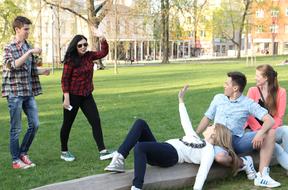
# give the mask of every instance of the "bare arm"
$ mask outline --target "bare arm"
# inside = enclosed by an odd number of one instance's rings
[[[196,130],[197,135],[198,134],[201,134],[208,126],[210,122],[210,119],[208,117],[204,116],[201,120]]]
[[[70,105],[70,97],[68,92],[66,92],[65,94],[64,92],[64,96],[63,107],[66,109],[68,109]]]
[[[42,50],[39,48],[33,48],[35,49],[30,49],[24,54],[19,58],[15,60],[15,65],[16,69],[17,67],[21,67],[26,61],[29,57],[31,53],[40,54]]]
[[[262,127],[256,134],[252,142],[253,142],[253,147],[256,148],[256,149],[261,147],[263,142],[265,133],[270,129],[271,129],[274,124],[274,119],[268,114],[267,114],[263,117],[262,121],[263,121]]]
[[[261,133],[259,134],[264,135],[274,124],[274,119],[268,114],[266,114],[263,118],[263,122],[261,130],[258,131],[258,133]]]
[[[38,67],[37,69],[38,75],[49,75],[50,73],[50,68],[40,68]]]

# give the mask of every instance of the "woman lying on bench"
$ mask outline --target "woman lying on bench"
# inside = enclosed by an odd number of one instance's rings
[[[194,186],[194,190],[201,190],[214,159],[214,155],[213,144],[226,148],[233,158],[237,158],[232,148],[232,137],[230,131],[222,125],[218,124],[207,128],[203,134],[206,139],[201,139],[194,131],[184,104],[184,95],[188,88],[188,86],[184,86],[180,91],[178,95],[179,101],[179,108],[181,123],[185,133],[185,137],[178,139],[171,139],[164,142],[157,142],[148,125],[145,121],[140,119],[136,120],[124,141],[121,145],[116,153],[115,153],[111,162],[105,169],[105,171],[118,172],[125,172],[124,164],[124,160],[128,155],[131,149],[134,147],[134,176],[132,190],[137,190],[142,189],[146,168],[146,163],[153,166],[168,167],[174,166],[175,164],[184,162],[198,164],[200,165],[196,178]],[[237,167],[237,159],[233,159],[233,164],[235,170]]]

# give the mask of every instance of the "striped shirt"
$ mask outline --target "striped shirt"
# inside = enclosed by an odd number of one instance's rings
[[[23,43],[14,39],[11,43],[5,46],[4,51],[3,69],[2,76],[2,97],[11,96],[36,96],[42,93],[41,85],[40,84],[39,77],[37,73],[37,65],[34,58],[32,53],[23,65],[16,68],[15,61],[28,51],[31,47],[26,41]]]

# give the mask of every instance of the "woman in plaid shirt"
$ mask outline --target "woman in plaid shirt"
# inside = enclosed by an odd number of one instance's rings
[[[68,150],[68,144],[69,134],[74,120],[80,107],[86,117],[92,128],[94,138],[100,152],[100,159],[103,160],[108,159],[112,157],[112,153],[106,150],[103,140],[103,136],[101,126],[100,119],[97,106],[92,95],[93,88],[93,72],[94,60],[104,58],[108,53],[108,45],[104,37],[100,37],[101,47],[101,51],[87,51],[87,47],[88,45],[86,36],[81,35],[76,35],[70,43],[64,58],[64,66],[61,83],[62,83],[63,99],[63,116],[64,114],[63,122],[60,134],[61,142],[61,156],[60,158],[66,161],[72,161],[76,159]]]

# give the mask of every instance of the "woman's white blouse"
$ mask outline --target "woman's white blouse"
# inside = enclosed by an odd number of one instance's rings
[[[178,139],[171,139],[167,141],[166,142],[170,144],[177,150],[178,156],[178,163],[182,163],[185,162],[189,163],[200,164],[200,165],[196,178],[194,186],[194,190],[202,189],[204,183],[206,179],[211,166],[214,160],[214,152],[213,145],[206,141],[206,146],[202,148],[193,148],[184,144]],[[184,103],[179,103],[179,109],[181,124],[184,130],[185,134],[186,135],[182,138],[184,142],[192,143],[199,143],[197,144],[203,143],[202,141],[193,128],[190,120]]]

